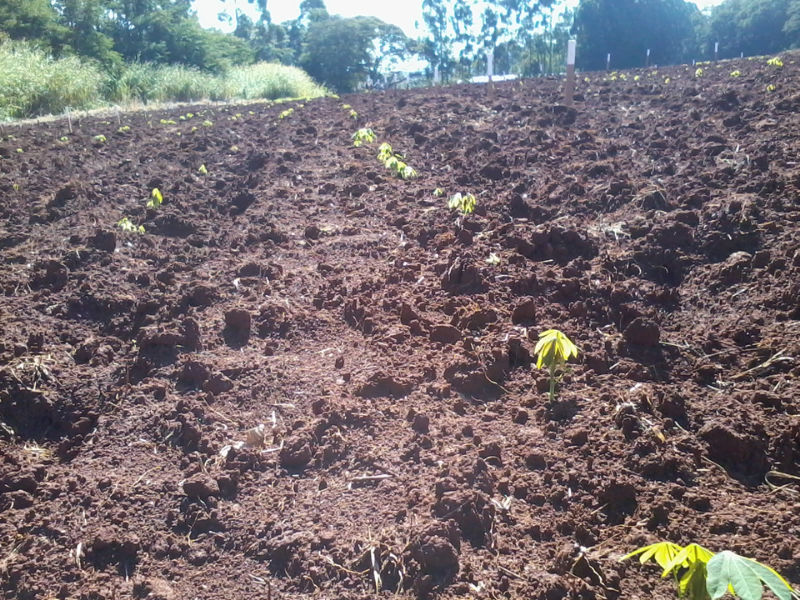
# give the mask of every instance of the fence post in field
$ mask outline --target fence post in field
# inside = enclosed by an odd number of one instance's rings
[[[572,106],[575,86],[575,66],[576,40],[568,40],[567,57],[567,64],[565,90],[565,97],[564,102],[566,106]]]
[[[493,80],[494,56],[493,49],[488,50],[486,55],[487,61],[487,78],[488,94],[489,98],[493,100],[495,96],[495,92]]]
[[[606,70],[607,72],[610,71],[611,53],[608,53],[607,55],[606,66]]]

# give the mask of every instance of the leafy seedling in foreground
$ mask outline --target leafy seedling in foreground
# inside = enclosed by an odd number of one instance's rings
[[[473,213],[476,207],[476,199],[474,195],[470,193],[463,195],[459,192],[452,196],[448,201],[448,208],[459,211],[463,217],[472,213]]]
[[[796,591],[773,569],[754,560],[726,551],[716,554],[694,543],[684,547],[668,542],[660,542],[634,550],[620,560],[625,560],[638,555],[640,563],[644,564],[652,559],[662,568],[662,578],[672,575],[675,580],[679,597],[691,600],[716,600],[729,592],[742,600],[760,600],[763,595],[763,584],[766,584],[779,600],[789,600],[800,597]]]
[[[163,196],[158,188],[153,188],[150,199],[147,203],[147,208],[158,209],[162,205],[163,201]]]
[[[119,228],[126,232],[141,234],[145,234],[145,228],[141,225],[135,225],[128,217],[124,217],[116,224]]]
[[[574,343],[563,333],[556,329],[550,329],[539,334],[539,340],[534,351],[538,354],[537,361],[537,368],[547,367],[549,371],[550,382],[549,397],[550,402],[554,402],[556,382],[563,376],[563,367],[571,357],[578,357],[578,350]]]
[[[208,171],[205,165],[203,164],[202,163],[198,169],[198,173],[201,175],[208,175]]]
[[[376,137],[372,129],[368,128],[359,129],[351,136],[354,141],[354,146],[359,147],[366,143],[372,143],[376,141]]]
[[[94,136],[93,140],[94,139],[97,143],[105,143],[107,140],[105,136],[101,134]]]

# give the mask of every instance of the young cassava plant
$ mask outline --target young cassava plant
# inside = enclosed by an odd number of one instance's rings
[[[564,366],[570,358],[578,356],[578,347],[563,333],[556,329],[549,329],[539,334],[539,339],[534,351],[538,356],[536,365],[539,370],[544,366],[548,368],[550,380],[549,399],[551,403],[555,401],[555,390],[556,384],[564,374]]]
[[[354,146],[359,147],[366,143],[372,143],[376,141],[376,137],[372,129],[368,128],[361,128],[356,131],[351,137],[354,141]]]
[[[469,215],[475,210],[477,202],[475,197],[473,194],[469,193],[463,195],[459,192],[452,196],[448,201],[448,208],[458,211],[463,216]]]
[[[128,217],[124,217],[118,221],[117,226],[124,231],[134,233],[141,234],[145,233],[145,228],[141,225],[135,225]]]
[[[163,202],[163,196],[158,188],[153,188],[150,199],[147,203],[147,208],[157,209],[160,208]]]
[[[779,600],[792,600],[800,597],[787,581],[771,568],[756,561],[726,550],[716,554],[697,544],[690,544],[684,547],[668,542],[659,542],[635,550],[620,560],[625,560],[638,555],[640,563],[644,564],[653,559],[662,569],[662,579],[672,575],[676,583],[678,596],[690,600],[716,600],[729,592],[742,600],[762,600],[764,583]]]

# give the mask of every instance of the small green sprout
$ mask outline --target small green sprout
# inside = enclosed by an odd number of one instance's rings
[[[398,172],[399,177],[405,180],[416,178],[418,174],[416,170],[410,166],[403,163],[401,163],[402,165]]]
[[[186,116],[187,119],[190,119],[194,117],[194,114],[192,113],[187,113]]]
[[[448,201],[448,208],[459,211],[463,217],[474,212],[477,203],[474,195],[470,193],[463,195],[459,192],[452,196]]]
[[[126,133],[130,131],[131,129],[131,127],[126,125],[127,126],[123,126],[119,127],[118,132],[121,133]]]
[[[16,183],[15,183],[11,185],[13,186],[11,187],[15,190],[13,191],[19,191],[20,189],[20,185]]]
[[[351,109],[351,105],[347,104],[343,104],[342,107],[343,109],[348,110],[346,109]]]
[[[635,75],[634,77],[634,81],[638,81],[640,80],[640,76],[639,75]]]
[[[62,136],[60,139],[61,142],[68,142],[69,140],[70,139],[66,136]]]
[[[637,549],[619,560],[626,560],[638,554],[640,563],[644,564],[652,558],[662,569],[662,579],[672,575],[678,587],[678,596],[692,600],[716,600],[729,592],[742,600],[762,600],[764,583],[781,600],[790,600],[797,595],[790,584],[773,569],[756,561],[726,550],[716,554],[697,544],[691,544],[685,547],[668,542],[660,542]]]
[[[193,133],[197,131],[199,129],[195,126],[193,126],[190,131],[191,132]]]
[[[204,164],[203,165],[202,163],[198,169],[198,173],[202,175],[207,175],[208,173],[208,171]]]
[[[145,228],[141,225],[136,225],[127,217],[125,217],[118,221],[117,226],[126,232],[141,234],[145,233]]]
[[[741,72],[739,70],[735,70],[730,73],[730,77],[737,78],[741,76]]]
[[[698,78],[702,77],[703,75],[703,69],[701,68],[697,68],[695,72],[695,77]]]
[[[393,150],[390,144],[383,142],[379,147],[379,151],[377,156],[378,160],[384,163],[394,156]]]
[[[490,265],[495,266],[499,265],[501,261],[500,257],[495,253],[490,253],[490,256],[486,259],[486,263]]]
[[[17,147],[16,152],[22,154],[20,153],[24,153],[24,150],[22,148],[18,148]]]
[[[209,127],[213,126],[213,122],[209,120],[205,120],[202,122],[202,126],[205,127]]]
[[[563,367],[570,358],[578,356],[578,349],[572,341],[561,331],[554,329],[550,329],[539,334],[539,340],[533,351],[538,354],[537,361],[537,370],[545,366],[549,369],[550,382],[549,401],[554,403],[556,382],[563,376]]]
[[[358,112],[354,110],[352,110],[349,112],[349,116],[354,119],[358,119]]]
[[[105,136],[101,134],[94,136],[94,140],[99,143],[105,143],[107,140]]]
[[[229,150],[234,153],[238,153],[240,149],[239,148],[238,146],[234,145],[232,146],[231,146]]]
[[[166,125],[175,125],[177,124],[176,121],[175,121],[171,119],[161,119],[160,122],[161,124]]]
[[[158,188],[153,188],[150,199],[147,203],[147,208],[157,209],[160,208],[163,202],[163,196]]]
[[[665,84],[669,84],[671,80],[670,79],[668,76],[667,78],[665,78],[664,82]]]
[[[351,137],[354,141],[354,146],[359,147],[366,143],[372,143],[376,141],[376,137],[372,129],[368,128],[361,128],[356,131]]]
[[[782,68],[784,66],[783,63],[782,59],[779,57],[775,57],[768,60],[767,63],[769,66],[773,66],[778,68]]]
[[[435,190],[434,188],[433,195],[435,197],[442,197],[444,194],[444,190],[443,190],[440,188],[436,188]]]
[[[289,108],[279,114],[279,119],[284,119],[289,117],[293,114],[294,110],[293,108]]]
[[[777,88],[774,84],[770,84],[766,86],[766,91],[772,93],[770,92],[774,92]]]

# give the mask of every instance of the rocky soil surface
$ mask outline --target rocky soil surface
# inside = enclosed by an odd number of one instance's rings
[[[80,119],[69,134],[67,121],[5,126],[0,148],[0,596],[11,599],[237,599],[410,597],[554,600],[676,597],[656,567],[618,560],[636,547],[662,540],[735,551],[771,565],[795,585],[800,584],[800,75],[797,55],[785,54],[781,68],[756,59],[688,67],[581,75],[574,107],[562,107],[560,79],[365,94],[275,105],[208,107]],[[541,330],[562,329],[581,350],[550,403],[547,374],[535,368],[534,346]],[[411,181],[394,178],[375,158],[381,142],[389,142],[420,175]],[[456,192],[475,194],[477,209],[464,217],[446,206]],[[350,136],[361,126],[374,129],[378,141],[355,149]],[[164,194],[161,208],[146,207],[154,187]],[[143,234],[117,226],[124,217]]]

